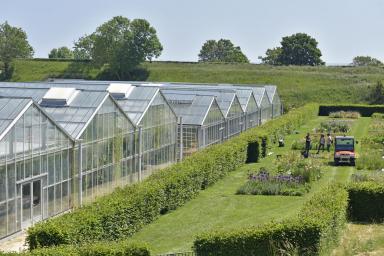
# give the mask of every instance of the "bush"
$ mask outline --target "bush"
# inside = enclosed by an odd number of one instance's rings
[[[365,117],[369,117],[373,114],[377,112],[380,113],[384,113],[384,106],[382,105],[362,105],[357,104],[353,105],[320,105],[318,115],[323,116],[329,116],[329,114],[333,112],[344,111],[351,111],[360,113],[361,116]]]
[[[347,118],[356,119],[360,117],[360,113],[359,112],[347,111],[339,111],[337,112],[331,112],[329,115],[329,117],[334,118]]]
[[[382,222],[384,219],[384,184],[376,181],[365,181],[361,182],[354,182],[349,184],[348,188],[349,200],[349,208],[348,206],[349,217],[352,221],[375,222]]]
[[[327,254],[330,250],[338,241],[340,233],[346,222],[346,213],[348,196],[346,190],[340,185],[331,184],[313,196],[302,208],[297,217],[291,218],[279,223],[271,223],[261,226],[246,229],[230,231],[214,231],[205,233],[198,236],[194,243],[194,247],[198,255],[232,256],[233,255],[243,256],[254,255],[289,255],[293,254],[306,255],[312,255]]]
[[[63,244],[79,244],[101,240],[113,240],[122,239],[130,236],[161,215],[182,205],[197,195],[199,191],[214,183],[246,162],[249,144],[256,143],[255,153],[258,160],[258,154],[267,148],[269,135],[274,134],[286,134],[291,133],[298,127],[316,115],[318,108],[314,103],[292,111],[287,114],[269,122],[262,126],[248,130],[238,136],[218,145],[211,146],[186,158],[181,162],[173,165],[152,175],[143,182],[117,190],[111,194],[100,198],[93,203],[69,213],[37,224],[28,230],[27,240],[30,249]],[[260,151],[260,141],[265,141],[264,145]]]
[[[310,185],[306,183],[292,182],[289,181],[283,182],[273,179],[271,180],[265,181],[249,180],[242,186],[238,189],[237,194],[248,195],[275,195],[296,196],[301,196],[308,192],[310,188]]]
[[[148,248],[145,244],[131,243],[124,241],[119,241],[121,242],[101,243],[88,244],[81,246],[60,246],[56,247],[44,248],[39,249],[28,252],[20,253],[4,253],[0,252],[0,256],[14,256],[18,255],[25,256],[69,256],[67,255],[76,256],[149,256],[150,252]]]

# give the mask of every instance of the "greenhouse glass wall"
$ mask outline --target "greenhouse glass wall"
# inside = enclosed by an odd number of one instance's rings
[[[181,123],[179,123],[178,134],[178,152],[177,156],[181,159],[180,152],[181,152],[183,156],[187,156],[209,145],[218,143],[223,141],[225,120],[223,115],[216,101],[214,96],[197,95],[190,92],[168,90],[164,90],[163,93],[166,99],[171,105],[178,117],[181,117]],[[182,144],[183,150],[181,151],[180,150],[181,136],[182,138]]]
[[[41,106],[50,117],[71,136],[75,142],[74,151],[74,161],[72,173],[74,180],[72,185],[73,205],[80,205],[84,202],[93,201],[96,197],[112,191],[115,187],[135,182],[139,175],[138,170],[134,164],[135,153],[134,126],[125,114],[106,91],[84,91],[71,88],[60,88],[56,87],[48,88],[17,88],[17,83],[13,89],[8,83],[7,87],[1,87],[0,96],[9,96],[30,97]],[[71,100],[60,99],[60,95],[68,96]],[[52,92],[56,93],[52,99],[47,96],[52,96]],[[81,156],[79,152],[81,147]]]
[[[0,238],[10,235],[36,222],[70,209],[71,205],[71,191],[72,149],[73,143],[69,136],[61,129],[30,99],[22,98],[2,98],[0,100]]]
[[[270,101],[272,105],[272,118],[274,118],[280,116],[282,113],[282,105],[281,100],[277,92],[277,87],[273,85],[266,85],[265,88]]]
[[[144,86],[132,86],[130,90],[128,85],[128,92],[125,98],[115,97],[118,103],[134,123],[139,129],[138,135],[139,145],[138,153],[141,160],[139,168],[142,170],[143,177],[148,176],[156,170],[163,168],[176,161],[177,133],[177,117],[164,97],[161,93],[158,87]]]
[[[251,87],[253,92],[259,109],[260,115],[259,114],[260,118],[259,124],[262,124],[272,119],[272,105],[267,95],[266,90],[264,87]]]

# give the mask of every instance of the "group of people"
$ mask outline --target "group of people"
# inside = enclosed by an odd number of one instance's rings
[[[333,139],[330,133],[328,133],[326,139],[324,134],[321,134],[318,149],[317,154],[319,154],[321,149],[324,153],[325,148],[325,144],[328,152],[330,152],[330,148],[333,142]],[[310,148],[311,148],[311,138],[309,133],[308,132],[305,138],[305,151],[304,153],[308,156]]]

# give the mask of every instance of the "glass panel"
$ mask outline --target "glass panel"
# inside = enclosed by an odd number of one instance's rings
[[[31,219],[31,183],[27,183],[22,186],[22,220],[23,222],[28,221]]]
[[[6,203],[0,203],[0,238],[6,235],[7,233],[7,212]]]
[[[41,180],[39,180],[33,182],[33,201],[32,199],[33,215],[34,219],[37,218],[39,218],[41,215]]]
[[[10,234],[16,232],[16,200],[12,200],[8,201],[8,234]]]
[[[52,186],[48,188],[48,214],[49,216],[53,216],[55,214],[54,209],[54,199],[55,195],[54,186]]]
[[[1,165],[0,168],[0,203],[6,199],[6,176],[6,167],[5,165]],[[1,211],[0,213],[0,219],[1,217]],[[0,232],[1,235],[1,230]],[[1,229],[1,226],[0,228]]]
[[[7,167],[8,185],[8,199],[12,198],[15,196],[16,180],[15,169],[15,165],[13,164],[9,164]]]

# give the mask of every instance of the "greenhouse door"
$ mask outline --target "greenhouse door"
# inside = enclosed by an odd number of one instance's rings
[[[41,180],[37,180],[22,184],[21,189],[22,189],[21,193],[22,197],[21,204],[22,229],[23,228],[27,227],[36,222],[42,219],[42,202],[41,198],[42,192]]]

